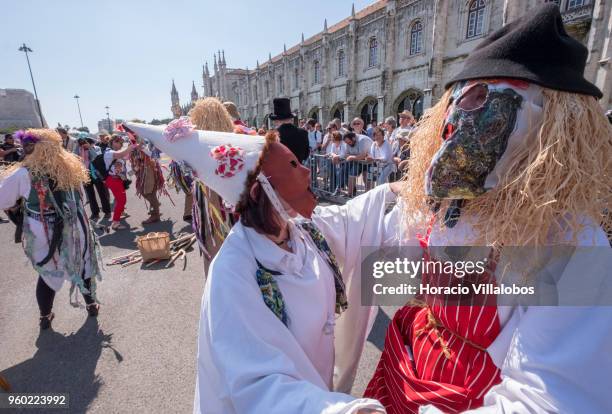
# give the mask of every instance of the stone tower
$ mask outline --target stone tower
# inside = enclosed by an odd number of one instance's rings
[[[203,82],[203,97],[212,96],[212,91],[210,83],[210,76],[207,61],[203,67],[203,72],[202,76]]]
[[[174,80],[172,81],[171,98],[171,104],[172,102],[171,110],[174,118],[179,118],[181,115],[181,110],[178,92],[175,86]]]
[[[191,100],[191,104],[194,105],[195,103],[199,98],[195,85],[195,83],[196,82],[192,81]]]

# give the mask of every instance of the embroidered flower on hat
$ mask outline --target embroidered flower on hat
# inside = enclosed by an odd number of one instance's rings
[[[170,122],[164,130],[163,135],[169,142],[173,142],[181,138],[188,136],[195,129],[189,117],[183,116]]]
[[[224,144],[211,149],[210,156],[219,162],[215,170],[215,174],[225,178],[230,178],[236,175],[244,166],[244,152],[241,148],[228,144]]]

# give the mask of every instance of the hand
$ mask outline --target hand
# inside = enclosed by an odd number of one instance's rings
[[[399,195],[402,190],[403,186],[403,181],[397,181],[395,182],[389,183],[389,186],[391,190],[394,194]]]
[[[357,157],[353,155],[349,156],[345,159],[348,161],[353,161],[357,159]]]

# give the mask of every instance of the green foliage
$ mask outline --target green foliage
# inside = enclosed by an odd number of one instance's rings
[[[16,131],[20,129],[19,127],[15,126],[9,126],[11,127],[0,128],[0,135],[3,135],[11,133],[11,134]]]
[[[164,119],[160,119],[162,120],[156,119],[152,119],[150,123],[148,124],[153,125],[166,125],[170,123],[173,119],[174,118],[168,118]]]

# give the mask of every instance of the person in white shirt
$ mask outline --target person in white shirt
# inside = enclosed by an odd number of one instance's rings
[[[342,171],[343,180],[348,181],[348,193],[350,197],[354,196],[356,192],[356,184],[358,175],[362,175],[364,182],[366,181],[366,169],[363,162],[369,154],[372,144],[372,140],[368,137],[364,135],[357,135],[353,132],[348,132],[342,137],[345,144],[344,156],[334,155],[332,159],[338,159],[343,158],[346,162],[343,166],[343,173]]]
[[[402,134],[411,133],[415,127],[416,122],[414,116],[409,110],[405,110],[398,114],[399,120],[399,127],[394,130],[391,136],[391,141],[395,142],[396,140],[397,134]]]
[[[394,140],[394,136],[395,138],[394,132],[396,128],[397,124],[395,118],[391,116],[386,118],[384,123],[380,126],[384,129],[385,135],[385,140],[389,142],[389,143],[393,148]]]
[[[309,119],[306,124],[306,129],[308,132],[309,147],[311,153],[318,153],[321,148],[322,142],[322,133],[320,129],[320,125],[313,119]],[[317,130],[317,125],[319,126]]]
[[[384,130],[380,127],[375,127],[373,131],[374,141],[371,146],[368,156],[366,157],[366,161],[375,162],[368,166],[368,173],[367,188],[370,189],[373,185],[375,181],[377,186],[388,181],[388,178],[391,172],[393,172],[395,165],[393,161],[393,154],[391,146],[385,139]]]
[[[331,186],[335,195],[344,184],[342,181],[342,169],[339,163],[346,151],[346,144],[343,142],[341,133],[337,131],[333,131],[331,134],[330,142],[327,146],[326,151],[326,155],[331,161],[329,168],[329,173],[331,176]]]
[[[194,131],[170,142],[163,137],[164,127],[129,123],[128,127],[139,136],[150,140],[165,153],[192,166],[200,179],[221,195],[240,215],[240,220],[232,229],[210,266],[203,296],[198,343],[197,375],[194,413],[220,414],[299,413],[343,414],[385,413],[380,401],[348,396],[374,314],[375,308],[360,306],[361,284],[358,276],[360,245],[380,245],[384,238],[384,207],[394,200],[398,187],[381,186],[343,206],[315,207],[316,200],[310,190],[309,172],[285,146],[277,142],[265,142],[264,138],[206,131]],[[380,214],[364,215],[362,211],[378,211]],[[227,166],[239,166],[232,171],[228,171]]]
[[[343,133],[339,128],[335,122],[331,121],[332,122],[329,122],[326,129],[326,133],[324,136],[322,145],[321,150],[324,154],[329,154],[328,147],[332,142],[332,138],[333,132],[337,132],[336,131],[340,132],[340,133],[342,137]]]

